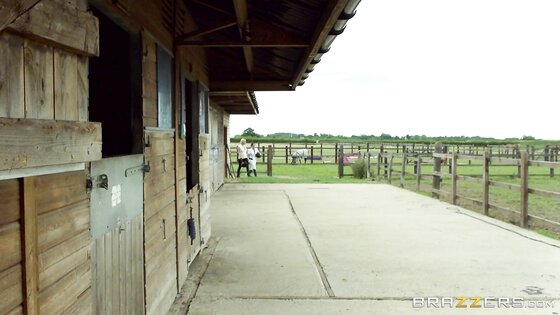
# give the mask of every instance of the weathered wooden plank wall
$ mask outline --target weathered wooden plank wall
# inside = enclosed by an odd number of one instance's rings
[[[13,118],[26,118],[88,121],[88,107],[87,101],[88,97],[87,58],[50,46],[38,43],[4,31],[0,36],[0,117]]]
[[[60,314],[77,310],[83,310],[91,314],[91,262],[90,258],[91,240],[89,232],[90,213],[89,197],[86,191],[86,173],[82,171],[68,173],[40,176],[36,177],[36,196],[38,243],[39,257],[38,261],[39,275],[39,307],[41,314]]]
[[[147,145],[145,149],[145,162],[150,165],[150,172],[145,174],[144,183],[144,194],[145,198],[144,221],[145,228],[144,235],[145,273],[146,285],[146,314],[158,314],[163,310],[168,310],[172,303],[178,290],[177,285],[177,264],[176,217],[175,163],[174,148],[174,133],[167,131],[148,130],[144,133]]]
[[[0,310],[0,314],[7,314],[9,313],[18,314],[23,312],[23,306],[24,298],[23,294],[22,252],[20,210],[20,181],[16,179],[11,180],[0,181],[0,213]]]
[[[208,242],[211,233],[209,205],[209,199],[211,192],[211,181],[212,175],[210,165],[210,149],[211,147],[209,134],[201,134],[199,137],[200,155],[199,160],[200,184],[202,188],[199,194],[200,216],[200,236],[202,242]]]
[[[118,228],[106,233],[103,237],[96,239],[92,249],[94,262],[93,271],[95,297],[94,314],[144,314],[143,239],[143,216],[139,215]]]

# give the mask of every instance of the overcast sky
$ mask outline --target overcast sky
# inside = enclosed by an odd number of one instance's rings
[[[232,135],[241,134],[245,128],[250,127],[260,134],[287,132],[309,134],[324,133],[339,135],[379,134],[388,133],[392,135],[423,134],[430,136],[459,135],[503,138],[529,135],[545,139],[560,139],[560,0],[362,0],[355,17],[349,21],[346,31],[338,37],[302,87],[293,92],[256,92],[261,114],[254,116],[232,115],[231,124]]]

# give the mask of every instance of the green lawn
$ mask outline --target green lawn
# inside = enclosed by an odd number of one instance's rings
[[[356,179],[352,176],[345,176],[341,179],[338,178],[338,166],[334,164],[298,164],[294,165],[288,164],[273,164],[273,176],[270,177],[266,175],[266,164],[261,164],[257,165],[258,173],[257,177],[247,177],[246,174],[242,174],[238,181],[242,183],[323,183],[327,184],[350,183],[372,183],[371,179]],[[344,172],[351,174],[351,167],[346,167]]]

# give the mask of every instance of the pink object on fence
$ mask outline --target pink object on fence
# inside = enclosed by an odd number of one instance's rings
[[[361,154],[359,153],[344,153],[343,156],[343,164],[346,165],[352,164],[355,160],[361,157]]]

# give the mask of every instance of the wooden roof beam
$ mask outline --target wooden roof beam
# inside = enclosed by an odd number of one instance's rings
[[[182,43],[197,37],[202,36],[213,33],[217,31],[231,27],[237,25],[237,21],[234,19],[229,19],[208,27],[184,34],[179,36],[175,39],[178,44]]]
[[[285,47],[305,48],[309,46],[305,43],[297,42],[281,42],[269,40],[253,40],[248,42],[241,40],[220,41],[204,40],[192,40],[190,41],[185,41],[177,42],[177,45],[184,46],[224,48],[231,47],[249,48],[256,47]]]
[[[178,38],[176,45],[210,47],[302,47],[304,48],[309,46],[308,41],[300,35],[283,29],[268,22],[257,19],[252,19],[251,22],[252,30],[251,28],[250,38],[246,38],[229,40],[214,41],[210,40],[189,40],[195,35],[199,35],[203,30],[184,35]],[[224,25],[220,29],[225,28],[230,25],[222,23]]]
[[[42,0],[0,0],[0,32],[4,30],[4,28],[15,21],[19,17],[34,7],[38,3]]]
[[[340,15],[343,11],[349,0],[330,0],[324,10],[320,20],[313,34],[311,42],[313,46],[309,46],[299,63],[296,74],[293,76],[291,84],[293,89],[297,87],[303,76],[308,66],[315,57],[315,56]]]
[[[288,81],[280,80],[268,81],[246,80],[233,80],[231,81],[210,81],[209,87],[210,91],[214,92],[225,91],[292,91],[291,83]]]
[[[227,15],[231,15],[231,12],[215,4],[211,3],[207,0],[187,0],[188,2],[197,4],[201,6],[203,6],[214,11],[222,13]]]
[[[238,25],[240,32],[240,36],[242,40],[246,40],[245,35],[249,30],[247,0],[233,0],[234,7],[235,9],[235,13]],[[247,70],[249,74],[252,74],[254,66],[254,59],[252,49],[251,47],[245,46],[243,49],[244,57]]]

